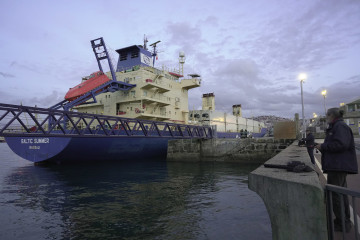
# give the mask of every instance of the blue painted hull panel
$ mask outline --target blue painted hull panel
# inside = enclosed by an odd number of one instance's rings
[[[168,142],[168,138],[157,138],[141,137],[137,138],[111,137],[100,137],[78,138],[56,137],[40,138],[18,137],[6,137],[6,141],[11,149],[19,156],[27,160],[34,162],[50,161],[57,162],[75,162],[100,161],[142,160],[151,159],[165,160],[166,158]]]

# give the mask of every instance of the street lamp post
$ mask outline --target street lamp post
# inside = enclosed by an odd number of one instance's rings
[[[312,124],[313,122],[312,126],[317,126],[318,123],[317,118],[318,117],[316,113],[313,113],[313,117]]]
[[[325,99],[326,99],[327,90],[324,90],[320,93],[323,95],[324,99],[324,105],[325,115],[324,115],[326,118],[326,103]]]
[[[306,136],[306,132],[305,119],[304,110],[303,93],[303,85],[302,87],[303,82],[307,79],[307,75],[304,73],[300,74],[299,73],[298,79],[300,80],[301,92],[302,109],[302,116],[303,128],[303,132],[302,134],[305,138]]]

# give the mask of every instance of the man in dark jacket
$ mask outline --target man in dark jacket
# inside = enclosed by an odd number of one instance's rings
[[[313,152],[315,144],[314,139],[314,137],[311,132],[310,129],[307,129],[306,132],[306,138],[301,139],[304,140],[306,143],[307,150],[310,157],[312,163],[315,164],[314,154]]]
[[[327,121],[329,125],[326,131],[326,137],[323,144],[315,146],[320,150],[322,154],[321,159],[323,172],[328,174],[326,183],[343,187],[347,187],[347,182],[346,180],[347,174],[358,174],[358,167],[356,154],[353,134],[352,131],[342,119],[343,111],[338,108],[332,108],[327,111]],[[333,211],[336,218],[334,222],[336,231],[341,231],[341,200],[338,194],[333,194]],[[345,228],[347,232],[351,229],[350,215],[348,197],[344,197],[345,221]]]

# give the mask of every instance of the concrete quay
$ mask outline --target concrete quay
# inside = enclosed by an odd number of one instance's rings
[[[289,172],[283,169],[266,168],[261,166],[249,174],[249,188],[257,193],[263,200],[268,212],[271,221],[273,240],[286,240],[290,239],[294,240],[313,239],[328,239],[326,216],[326,207],[323,187],[321,185],[317,172],[299,173]],[[308,166],[313,166],[310,161],[306,148],[297,146],[297,141],[266,162],[272,164],[280,164],[285,165],[290,161],[300,161],[305,162]]]
[[[204,140],[196,139],[187,139],[169,140],[168,144],[167,161],[190,161],[194,162],[201,161],[235,162],[248,163],[262,163],[269,159],[288,147],[294,140],[284,140],[282,139],[278,140],[271,138],[253,138],[243,139],[237,138],[233,139],[227,138],[215,138],[213,139]]]

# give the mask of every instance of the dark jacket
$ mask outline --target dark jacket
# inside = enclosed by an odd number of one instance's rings
[[[322,163],[322,168],[324,172],[335,171],[344,172],[352,174],[358,174],[358,167],[356,154],[353,134],[351,129],[346,124],[341,118],[328,125],[330,126],[328,128],[326,131],[326,137],[323,144],[321,146],[321,151],[322,155],[321,159]]]
[[[313,137],[312,133],[310,133],[306,136],[307,137],[302,139],[306,141],[306,147],[309,147],[314,148],[315,143],[314,140],[314,135]]]

